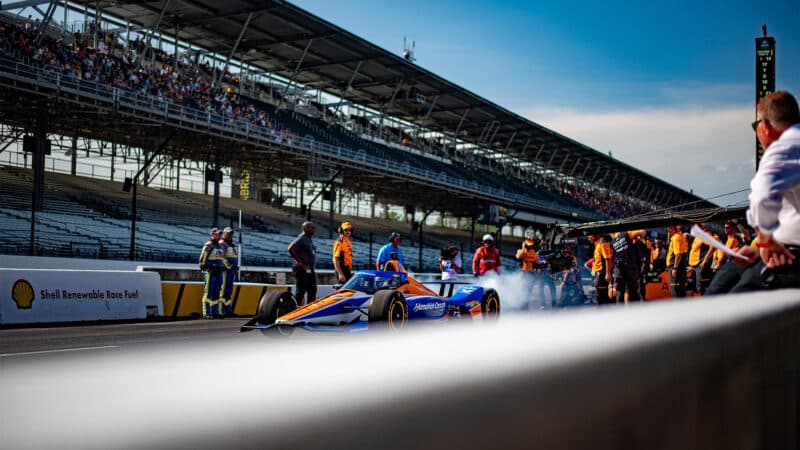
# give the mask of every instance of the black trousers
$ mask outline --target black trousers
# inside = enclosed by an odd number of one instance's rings
[[[295,297],[299,305],[306,304],[316,299],[317,291],[317,286],[316,275],[314,271],[306,271],[297,266],[293,267],[293,272],[296,281],[295,288]]]
[[[609,297],[608,288],[609,282],[605,280],[605,272],[601,271],[594,275],[593,283],[596,289],[596,297],[598,305],[604,305],[612,303]]]
[[[639,294],[639,269],[636,265],[630,264],[620,264],[615,269],[616,275],[615,277],[617,285],[617,303],[624,303],[624,298],[625,292],[628,292],[629,297],[629,301],[640,301],[641,298]]]
[[[681,298],[686,296],[686,273],[687,263],[685,262],[687,254],[682,254],[682,261],[678,266],[676,271],[674,273],[672,267],[669,268],[670,282],[670,291],[672,298]]]

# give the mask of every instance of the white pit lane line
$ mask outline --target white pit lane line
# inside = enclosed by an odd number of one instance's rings
[[[0,354],[0,357],[8,357],[29,355],[44,354],[52,353],[73,352],[82,351],[97,350],[114,348],[118,348],[118,346],[103,346],[91,347],[73,348],[52,350],[36,351],[27,352],[13,353]]]

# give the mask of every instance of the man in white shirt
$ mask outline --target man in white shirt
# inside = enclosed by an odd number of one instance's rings
[[[748,257],[750,264],[756,263],[750,270],[762,270],[762,280],[768,288],[800,287],[800,210],[800,111],[796,100],[789,92],[779,91],[762,98],[757,107],[756,121],[752,125],[765,151],[757,172],[751,181],[750,206],[747,213],[748,222],[757,231],[756,247],[744,247],[738,252]]]

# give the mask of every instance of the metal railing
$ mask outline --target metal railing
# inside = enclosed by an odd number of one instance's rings
[[[299,137],[292,131],[274,120],[275,128],[268,128],[242,120],[175,104],[167,98],[160,98],[99,83],[78,79],[45,69],[41,69],[12,60],[0,58],[0,83],[12,88],[21,88],[17,83],[30,84],[38,94],[43,89],[53,90],[59,95],[70,95],[84,102],[89,101],[121,113],[164,123],[186,129],[201,129],[211,133],[265,147],[280,145],[296,149],[306,154],[321,157],[377,173],[389,174],[420,183],[479,196],[505,203],[510,201],[519,206],[557,214],[574,214],[575,209],[484,184],[477,181],[453,177],[440,171],[409,164],[402,164],[372,155],[366,149],[356,149],[319,142],[309,136]],[[580,210],[580,216],[591,219],[603,219],[601,214]]]

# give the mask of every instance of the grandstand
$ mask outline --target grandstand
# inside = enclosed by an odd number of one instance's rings
[[[510,225],[541,227],[554,221],[586,221],[624,217],[662,208],[710,206],[699,198],[519,116],[286,2],[266,1],[253,5],[184,0],[173,2],[55,2],[33,22],[23,17],[28,2],[4,5],[3,24],[0,60],[0,122],[3,132],[3,151],[22,154],[22,136],[28,133],[72,154],[72,176],[50,173],[46,176],[44,209],[37,213],[35,253],[89,256],[103,258],[125,258],[130,241],[131,198],[115,179],[111,156],[111,181],[77,177],[75,138],[139,149],[144,158],[133,170],[159,172],[183,160],[248,173],[279,191],[292,180],[301,182],[294,204],[278,209],[252,199],[225,199],[220,210],[217,199],[173,189],[150,189],[147,172],[136,193],[136,259],[192,262],[209,225],[232,223],[239,210],[245,211],[243,234],[250,237],[251,263],[284,265],[289,262],[284,248],[304,216],[303,183],[318,194],[328,186],[309,173],[315,163],[341,175],[338,193],[366,194],[374,204],[403,206],[425,230],[420,238],[410,222],[412,241],[422,238],[422,260],[409,248],[405,253],[410,267],[431,268],[443,243],[456,242],[468,251],[475,245],[475,226],[492,204],[507,208]],[[3,168],[0,217],[15,236],[15,245],[3,244],[2,252],[20,252],[29,238],[31,188],[42,181],[36,172],[7,166]],[[343,217],[356,223],[362,240],[371,232],[377,245],[402,224],[333,213],[335,200],[329,199],[327,214],[315,209],[311,216],[330,231]],[[469,220],[471,232],[430,228],[423,220],[431,211]],[[368,252],[356,254],[356,264],[366,266],[370,257]],[[319,233],[322,248],[331,245],[322,229]],[[77,30],[67,17],[84,17]],[[89,148],[84,159],[102,157]],[[303,96],[306,91],[316,91],[315,101]]]
[[[128,257],[130,238],[130,209],[120,183],[48,172],[47,190],[45,194],[45,212],[37,213],[37,255],[113,259],[124,259]],[[136,260],[148,261],[196,263],[199,253],[199,248],[207,237],[207,214],[197,215],[211,209],[212,199],[207,195],[143,188],[138,210]],[[246,265],[285,267],[292,263],[286,249],[299,230],[298,224],[304,219],[295,211],[280,209],[261,203],[230,199],[221,213],[226,224],[237,225],[239,206],[243,212],[243,256]],[[0,168],[0,223],[9,238],[0,242],[0,253],[11,254],[25,253],[29,242],[31,213],[28,209],[31,196],[30,170],[6,166]],[[336,217],[354,223],[358,233],[354,237],[354,265],[358,268],[370,268],[379,247],[395,228],[396,222],[377,219]],[[423,251],[423,270],[435,271],[441,246],[451,242],[465,245],[469,239],[468,233],[434,227]],[[320,251],[319,268],[332,268],[330,259],[325,256],[334,243],[322,233],[316,238]],[[418,252],[411,241],[403,244],[410,269],[420,267]],[[373,239],[370,256],[370,235]]]

